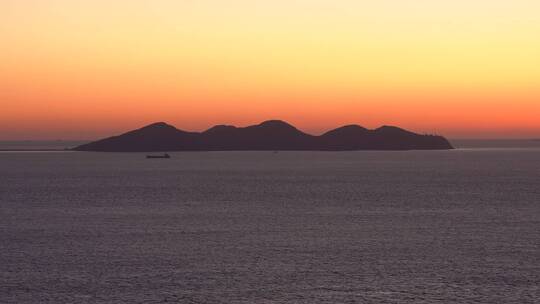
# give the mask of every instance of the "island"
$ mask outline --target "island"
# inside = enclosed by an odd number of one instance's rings
[[[397,151],[410,150],[448,150],[453,148],[447,139],[441,136],[417,134],[394,126],[384,126],[372,130],[356,125],[348,125],[327,132],[318,136],[308,134],[281,120],[269,120],[256,125],[244,127],[237,127],[229,125],[217,125],[203,132],[191,132],[180,130],[164,122],[154,123],[139,129],[122,134],[81,145],[72,149],[78,151],[119,152],[154,152],[177,151],[324,151],[391,150]]]

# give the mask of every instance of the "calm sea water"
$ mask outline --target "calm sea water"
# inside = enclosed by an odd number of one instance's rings
[[[484,148],[426,152],[283,152],[173,153],[170,160],[146,160],[144,154],[48,152],[0,152],[0,303],[538,303],[540,294],[540,148],[493,149]]]

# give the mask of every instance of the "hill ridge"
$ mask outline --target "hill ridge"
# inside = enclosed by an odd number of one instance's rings
[[[264,151],[268,150],[331,151],[376,150],[442,150],[453,149],[452,145],[443,136],[429,135],[422,135],[394,126],[383,126],[372,130],[356,125],[346,125],[329,131],[319,136],[309,134],[284,121],[275,119],[265,121],[259,124],[242,127],[238,127],[230,125],[216,125],[202,132],[192,132],[184,131],[164,122],[157,122],[123,134],[106,138],[76,147],[74,151],[135,152],[166,151],[223,151],[244,150]]]

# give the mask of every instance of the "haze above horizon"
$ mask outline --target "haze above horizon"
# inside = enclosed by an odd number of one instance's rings
[[[430,0],[333,1],[329,0],[224,1],[122,0],[112,2],[103,0],[3,0],[0,4],[0,140],[33,139],[93,139],[120,133],[158,121],[165,121],[181,129],[200,131],[219,124],[244,126],[275,118],[284,120],[313,135],[346,124],[358,124],[370,129],[385,125],[394,125],[420,133],[435,133],[451,138],[540,138],[540,18],[540,2],[535,0]]]

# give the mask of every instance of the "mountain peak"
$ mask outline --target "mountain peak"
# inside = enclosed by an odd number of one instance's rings
[[[363,130],[367,130],[367,129],[359,125],[355,124],[349,124],[351,125],[346,125],[341,127],[341,129],[350,129]]]
[[[268,120],[259,124],[258,126],[265,127],[278,127],[282,128],[284,127],[292,129],[296,129],[295,127],[288,123],[282,120]]]
[[[273,119],[275,120],[267,120],[260,123],[260,125],[291,125],[285,122],[286,121],[281,120]]]
[[[209,134],[221,132],[233,130],[238,129],[234,126],[230,125],[216,125],[203,132],[203,134]]]
[[[361,126],[357,125],[346,125],[329,131],[323,134],[322,136],[328,137],[329,136],[356,136],[367,132],[369,131],[365,128]]]
[[[177,129],[175,127],[164,122],[157,122],[150,124],[142,128],[173,128]]]

